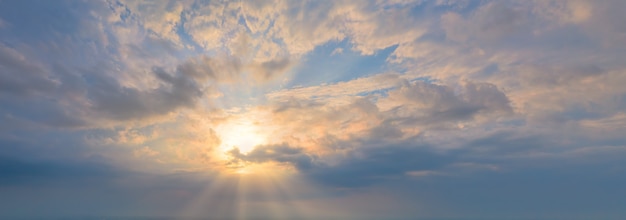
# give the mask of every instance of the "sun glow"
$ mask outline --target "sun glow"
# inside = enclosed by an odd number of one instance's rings
[[[258,216],[267,216],[267,219],[301,219],[305,216],[311,215],[322,208],[315,208],[298,198],[308,195],[318,195],[322,193],[313,185],[293,176],[293,170],[283,168],[274,164],[254,164],[233,172],[237,174],[222,172],[210,177],[205,188],[196,194],[194,200],[187,205],[178,215],[185,219],[203,219],[209,216],[216,219],[245,219],[258,218]],[[322,209],[327,210],[327,206]]]
[[[222,152],[226,152],[234,148],[238,148],[242,154],[248,153],[254,149],[254,147],[263,144],[267,142],[267,138],[262,129],[251,120],[244,118],[238,118],[222,125],[218,126],[216,130],[221,140],[220,148]]]

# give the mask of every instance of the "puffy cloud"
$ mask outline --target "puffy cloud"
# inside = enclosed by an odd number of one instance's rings
[[[272,161],[282,163],[289,163],[301,170],[305,170],[311,168],[314,162],[314,157],[306,154],[303,149],[289,146],[284,144],[282,145],[263,145],[255,147],[252,151],[245,154],[242,154],[238,148],[234,148],[227,153],[232,159],[229,163],[236,166],[238,164],[244,162],[263,163]]]
[[[103,113],[103,116],[118,120],[138,119],[155,115],[160,115],[168,113],[179,107],[193,107],[197,99],[203,95],[202,88],[198,86],[196,82],[180,75],[173,76],[165,72],[163,69],[157,68],[153,70],[163,85],[151,91],[142,91],[130,88],[125,88],[114,82],[114,79],[99,79],[98,81],[87,94],[93,104],[93,110]]]
[[[398,79],[397,76],[384,74],[341,83],[291,89],[272,93],[268,96],[276,101],[273,105],[272,120],[286,130],[276,132],[287,137],[302,137],[295,143],[299,146],[317,146],[312,148],[320,150],[320,145],[333,149],[350,148],[346,146],[336,146],[335,141],[340,140],[346,141],[369,136],[377,137],[381,140],[400,140],[417,135],[430,128],[437,127],[441,128],[445,127],[452,128],[467,124],[479,124],[513,115],[513,110],[507,96],[493,84],[466,82],[462,85],[450,86],[436,84],[419,80],[411,82]],[[357,94],[369,94],[361,97]],[[350,146],[354,144],[344,143]]]
[[[470,83],[466,83],[461,91],[457,91],[460,95],[455,94],[454,88],[445,86],[426,83],[427,82],[418,81],[401,87],[397,90],[393,90],[389,92],[389,102],[393,103],[395,112],[400,117],[413,117],[422,120],[426,123],[441,123],[447,121],[452,121],[472,119],[477,113],[512,113],[508,98],[495,85],[486,83],[478,84]],[[496,116],[491,114],[490,117]]]

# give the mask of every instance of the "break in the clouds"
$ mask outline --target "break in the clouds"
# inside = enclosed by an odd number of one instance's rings
[[[620,0],[524,1],[189,1],[0,1],[0,218],[145,217],[252,219],[426,219],[430,218],[481,219],[623,219],[626,194],[626,86],[626,3]]]

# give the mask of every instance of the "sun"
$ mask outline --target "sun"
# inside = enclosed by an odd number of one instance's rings
[[[234,148],[238,148],[240,152],[246,154],[253,150],[255,146],[257,146],[266,143],[267,139],[264,133],[263,129],[254,123],[253,121],[246,118],[238,118],[227,122],[217,127],[216,131],[220,138],[221,142],[220,149],[225,152]]]

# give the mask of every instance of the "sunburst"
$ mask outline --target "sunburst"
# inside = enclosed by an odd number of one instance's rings
[[[255,146],[261,145],[267,143],[267,137],[262,129],[251,120],[246,118],[238,118],[218,126],[216,130],[220,138],[221,142],[220,149],[224,152],[231,150],[233,148],[238,148],[241,153],[248,153],[253,150]]]

